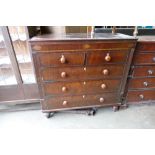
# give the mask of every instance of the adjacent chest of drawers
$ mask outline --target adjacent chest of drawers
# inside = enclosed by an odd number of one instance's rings
[[[155,101],[155,42],[147,41],[139,41],[137,44],[130,72],[128,83],[128,91],[127,95],[126,102],[130,104],[139,103],[150,103]]]
[[[40,92],[41,99],[41,103],[43,112],[49,112],[63,110],[74,109],[78,109],[91,107],[110,106],[117,106],[121,104],[122,96],[125,86],[128,73],[134,50],[136,43],[136,39],[101,39],[89,39],[85,38],[71,39],[65,39],[37,38],[30,41],[35,68],[38,83]]]

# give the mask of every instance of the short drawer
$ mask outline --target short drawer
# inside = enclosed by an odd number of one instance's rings
[[[105,66],[93,67],[95,66],[87,67],[70,67],[52,68],[53,67],[44,68],[41,70],[41,74],[43,81],[62,81],[79,80],[88,79],[110,78],[121,77],[123,75],[124,67],[123,65],[103,65]]]
[[[85,54],[83,53],[46,53],[42,54],[43,53],[36,55],[38,56],[38,60],[41,66],[68,66],[72,65],[75,66],[73,65],[77,66],[82,65],[84,64]]]
[[[134,65],[155,65],[155,52],[153,53],[136,53],[134,56],[134,57],[133,61]]]
[[[143,89],[146,88],[144,89],[149,88],[155,88],[155,78],[138,78],[134,79],[130,79],[129,84],[129,89]]]
[[[119,102],[118,99],[117,95],[112,93],[104,93],[106,94],[98,95],[84,95],[76,96],[58,97],[53,97],[46,99],[43,101],[42,102],[42,107],[43,111],[53,110],[59,109],[58,110],[62,109],[73,108],[77,108],[97,106],[112,105],[114,105],[118,103]]]
[[[127,102],[136,102],[134,103],[145,102],[143,101],[148,102],[155,100],[155,90],[144,90],[146,91],[142,90],[144,91],[129,91],[127,95]]]
[[[126,62],[129,51],[120,51],[122,50],[118,51],[96,51],[88,53],[87,54],[87,64],[90,65],[101,65],[107,63],[124,63]]]
[[[120,81],[122,80],[99,80],[97,81],[95,80],[90,81],[74,82],[57,82],[53,83],[45,82],[43,85],[45,95],[70,95],[87,94],[91,94],[107,92],[113,92],[118,90],[120,85]]]
[[[155,76],[155,66],[137,66],[133,69],[132,76],[135,77],[148,77]]]

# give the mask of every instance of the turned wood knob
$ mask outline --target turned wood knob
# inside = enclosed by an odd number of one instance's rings
[[[63,103],[62,103],[64,106],[67,105],[68,102],[67,101],[63,101]]]
[[[108,69],[105,69],[101,72],[105,75],[108,75],[109,73]]]
[[[102,97],[98,100],[102,103],[104,102],[104,98]]]
[[[101,88],[104,89],[106,88],[106,84],[101,84]]]
[[[139,95],[140,99],[144,99],[144,95],[142,94]]]
[[[153,74],[153,71],[152,70],[148,70],[148,74],[151,75]]]
[[[105,55],[105,60],[109,62],[111,59],[111,57],[109,53],[107,53],[106,57]]]
[[[154,57],[152,59],[155,63],[155,57]]]
[[[66,61],[65,56],[63,54],[60,59],[60,61],[63,65]]]
[[[62,72],[61,75],[62,78],[65,78],[66,76],[66,72]]]
[[[66,92],[67,90],[67,88],[66,87],[62,87],[62,92]]]
[[[144,86],[148,87],[146,86],[148,86],[148,82],[143,82]]]

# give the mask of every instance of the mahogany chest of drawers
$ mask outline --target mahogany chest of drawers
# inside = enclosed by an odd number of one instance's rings
[[[155,42],[153,41],[138,41],[135,51],[129,77],[128,84],[128,90],[126,100],[126,102],[130,104],[145,103],[151,103],[155,101]]]
[[[75,109],[87,108],[91,107],[112,106],[119,106],[121,103],[128,74],[129,69],[136,43],[136,39],[125,35],[118,34],[114,35],[110,34],[98,34],[92,37],[92,36],[85,34],[71,34],[64,36],[54,37],[51,35],[44,35],[32,38],[30,41],[35,68],[41,99],[42,111],[48,113],[62,110]]]

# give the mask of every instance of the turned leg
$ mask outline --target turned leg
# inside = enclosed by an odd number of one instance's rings
[[[118,106],[113,106],[113,111],[115,112],[119,110],[119,106],[117,105]]]
[[[48,113],[46,113],[46,118],[50,118],[50,112]]]
[[[47,113],[46,114],[46,118],[49,118],[53,116],[54,114],[54,112],[49,112]]]
[[[91,108],[93,109],[88,110],[87,115],[90,116],[94,116],[96,113],[97,109],[95,108]]]

